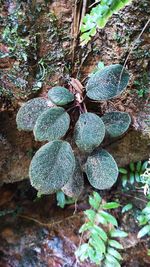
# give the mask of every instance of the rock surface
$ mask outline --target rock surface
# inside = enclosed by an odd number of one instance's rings
[[[6,1],[1,8],[3,23],[0,31],[4,31],[7,24],[15,22],[18,28],[17,34],[24,40],[28,41],[28,49],[20,43],[12,56],[8,55],[10,43],[9,38],[14,41],[13,37],[10,33],[6,41],[1,39],[0,51],[7,56],[0,58],[1,78],[0,105],[1,109],[0,120],[0,135],[1,159],[0,168],[1,174],[0,183],[6,182],[7,183],[17,181],[28,178],[28,167],[32,156],[40,144],[34,142],[32,134],[17,131],[16,127],[15,118],[17,110],[20,105],[20,101],[24,101],[38,94],[44,95],[50,87],[56,84],[69,86],[68,81],[69,76],[78,77],[81,81],[87,77],[90,72],[94,69],[99,60],[103,60],[106,65],[114,63],[122,63],[126,57],[130,44],[135,41],[147,21],[149,15],[148,0],[140,1],[136,0],[133,4],[128,6],[113,17],[109,22],[104,30],[98,32],[93,42],[91,42],[83,49],[79,47],[76,38],[76,20],[77,12],[81,13],[82,7],[79,5],[75,6],[72,1],[67,1],[63,0],[45,4],[41,1],[38,1],[37,6],[33,3],[24,4],[17,1]],[[115,157],[119,165],[125,165],[132,161],[142,160],[148,157],[149,147],[149,139],[143,135],[143,129],[142,122],[146,117],[145,111],[140,118],[141,111],[145,108],[146,99],[137,97],[137,90],[133,83],[141,75],[148,72],[148,32],[146,28],[139,44],[130,56],[127,63],[131,76],[131,81],[127,91],[121,98],[115,100],[102,103],[97,105],[97,111],[100,115],[104,114],[106,110],[117,110],[129,112],[133,119],[133,130],[128,133],[120,140],[109,145],[108,149]],[[22,12],[18,21],[18,14],[13,17],[13,13],[16,7]],[[73,40],[76,41],[76,47],[73,46]],[[74,20],[70,17],[74,14]],[[148,86],[146,80],[144,86]],[[89,110],[92,107],[88,104]]]

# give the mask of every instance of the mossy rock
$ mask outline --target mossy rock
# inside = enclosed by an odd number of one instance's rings
[[[91,76],[86,87],[87,95],[90,99],[101,101],[99,100],[107,100],[112,98],[121,94],[126,87],[128,83],[129,79],[129,75],[126,69],[123,69],[123,66],[119,64],[115,64],[108,66],[97,72]]]
[[[125,112],[108,112],[102,117],[101,117],[105,125],[106,131],[106,135],[112,138],[118,137],[125,133],[128,129],[130,125],[131,121],[131,118],[129,114]]]
[[[39,193],[44,194],[49,194],[54,193],[62,188],[68,181],[72,176],[74,172],[75,166],[75,158],[71,147],[69,143],[65,141],[62,141],[58,140],[60,141],[53,141],[46,144],[39,149],[34,156],[30,164],[29,171],[29,175],[31,183],[31,185],[39,191]]]
[[[67,104],[73,101],[74,101],[74,95],[68,90],[64,87],[58,86],[54,87],[52,87],[48,92],[48,98],[55,104],[59,106],[62,106]]]
[[[101,150],[94,152],[89,156],[85,165],[85,172],[90,183],[94,188],[101,190],[107,189],[111,188],[116,181],[118,176],[118,168],[116,163],[113,157],[105,150],[101,149]]]
[[[74,135],[75,142],[79,149],[84,152],[91,152],[97,147],[98,147],[103,140],[105,135],[105,126],[101,118],[93,113],[87,112],[88,113],[81,114],[75,126]]]
[[[33,131],[34,133],[35,139],[39,141],[51,141],[62,138],[66,133],[69,128],[70,122],[70,117],[68,113],[61,107],[53,107],[41,114],[41,116],[39,116],[37,120]]]
[[[66,185],[62,188],[62,190],[67,196],[75,198],[78,198],[81,193],[83,190],[84,186],[84,182],[83,173],[81,169],[80,163],[79,162],[77,158],[75,161],[76,165],[75,163],[75,169],[73,175],[69,180]]]
[[[35,125],[37,118],[45,111],[49,108],[48,106],[48,102],[45,98],[41,97],[37,97],[39,98],[34,98],[28,101],[22,106],[21,107],[18,112],[16,118],[17,128],[20,130],[28,131],[32,131]]]

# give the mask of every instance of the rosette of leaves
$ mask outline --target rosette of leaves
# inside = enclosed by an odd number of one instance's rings
[[[19,109],[16,120],[19,129],[31,131],[32,129],[36,140],[50,142],[43,146],[37,151],[32,160],[30,165],[29,172],[31,183],[40,193],[45,194],[53,193],[61,189],[68,195],[77,197],[80,193],[83,186],[83,178],[81,169],[85,171],[88,179],[92,186],[98,189],[106,189],[111,187],[116,182],[118,175],[118,170],[116,162],[108,152],[100,147],[104,139],[105,135],[110,137],[116,137],[122,135],[128,128],[131,121],[130,117],[127,113],[119,112],[113,112],[105,114],[102,118],[91,112],[84,112],[84,103],[79,102],[77,97],[76,97],[64,87],[56,86],[49,90],[47,99],[41,97],[30,100],[23,106]],[[86,89],[86,95],[91,99],[101,101],[113,98],[125,90],[129,79],[129,74],[121,65],[117,64],[106,67],[90,76]],[[70,117],[64,105],[72,104],[73,101],[73,105],[68,109],[70,110],[79,108],[80,115],[75,125],[73,137],[78,148],[82,153],[86,153],[87,160],[85,165],[80,168],[74,157],[73,151],[67,141],[58,140],[65,137],[70,125]],[[57,105],[54,107],[49,107],[48,100]],[[81,94],[81,99],[86,99]]]

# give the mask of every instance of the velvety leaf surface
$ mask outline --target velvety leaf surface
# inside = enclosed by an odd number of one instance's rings
[[[48,97],[54,104],[62,106],[67,104],[73,101],[74,99],[74,95],[65,88],[60,86],[58,86],[51,88],[48,92]]]
[[[26,102],[19,110],[17,114],[16,119],[17,127],[19,130],[32,131],[36,122],[37,118],[46,110],[49,108],[48,105],[48,101],[42,97],[37,97],[39,98],[34,98]]]
[[[76,158],[75,164],[76,162],[75,166],[75,169],[72,177],[70,177],[69,181],[65,185],[62,189],[62,190],[67,196],[77,198],[81,193],[83,189],[84,185],[83,173],[82,173],[79,161]]]
[[[93,113],[87,112],[88,113],[81,114],[75,126],[74,135],[75,142],[78,147],[81,151],[88,152],[92,152],[93,149],[100,145],[100,144],[103,140],[105,135],[105,127],[103,122],[99,116],[98,116]]]
[[[52,108],[51,108],[42,113],[41,116],[39,116],[36,122],[34,129],[34,135],[36,140],[41,141],[47,141],[45,140],[52,141],[58,139],[59,139],[65,135],[69,127],[70,123],[70,117],[68,113],[61,107],[54,107]]]
[[[129,127],[131,122],[131,118],[129,114],[125,112],[108,112],[110,113],[106,113],[103,117],[101,117],[105,125],[106,130],[106,134],[110,137],[118,137],[120,136],[127,131]]]
[[[89,181],[93,187],[94,187],[101,190],[106,189],[107,189],[113,186],[113,185],[116,181],[118,176],[118,168],[116,163],[113,157],[105,150],[102,149],[93,153],[89,156],[85,165],[85,171]]]
[[[94,100],[107,100],[119,95],[126,87],[128,83],[129,79],[129,75],[126,69],[122,70],[123,66],[119,64],[115,64],[108,66],[97,72],[93,75],[91,76],[89,80],[86,88],[87,94],[88,97]]]
[[[71,147],[70,144],[65,141],[59,141],[53,141],[46,144],[39,149],[36,153],[32,159],[29,169],[29,175],[31,182],[32,186],[36,188],[41,194],[48,194],[56,192],[56,191],[61,189],[68,181],[72,176],[74,172],[75,166],[75,160],[73,152]]]

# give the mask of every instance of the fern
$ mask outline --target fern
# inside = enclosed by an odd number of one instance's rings
[[[85,211],[84,213],[86,217],[85,222],[81,227],[79,231],[82,235],[81,241],[86,240],[79,247],[75,253],[78,261],[79,260],[82,262],[86,260],[89,260],[97,265],[101,264],[106,267],[113,266],[120,266],[120,262],[122,259],[122,255],[117,251],[124,248],[115,238],[122,238],[127,236],[127,233],[123,231],[118,228],[118,224],[116,218],[107,211],[108,210],[117,208],[121,205],[116,202],[103,203],[102,199],[97,192],[93,192],[93,196],[89,196],[89,203],[91,208]]]
[[[97,30],[97,29],[101,29],[104,28],[108,20],[113,14],[117,12],[131,2],[133,0],[101,0],[99,4],[97,4],[97,6],[92,8],[90,14],[86,14],[83,19],[81,27],[81,33],[82,33],[80,38],[81,42],[81,45],[85,45],[86,44],[90,41],[91,37],[95,35]]]

